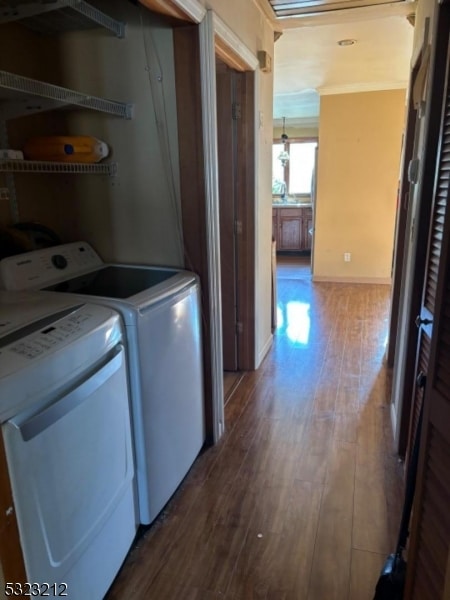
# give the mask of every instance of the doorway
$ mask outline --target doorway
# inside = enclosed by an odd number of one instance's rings
[[[254,295],[254,175],[254,78],[253,72],[237,72],[216,57],[216,80],[219,202],[221,290],[222,306],[222,332],[223,366],[226,380],[225,391],[235,389],[234,383],[240,379],[240,372],[254,368],[254,321],[251,317]]]

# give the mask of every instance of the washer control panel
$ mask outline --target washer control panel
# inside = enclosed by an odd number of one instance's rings
[[[0,287],[4,290],[38,290],[57,282],[75,277],[96,269],[102,266],[103,262],[98,255],[87,242],[77,242],[38,250],[6,258],[0,261]]]

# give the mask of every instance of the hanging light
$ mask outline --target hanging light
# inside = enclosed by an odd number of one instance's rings
[[[289,160],[289,155],[287,151],[286,146],[288,138],[288,136],[285,131],[285,117],[283,117],[283,132],[281,136],[281,140],[284,146],[282,151],[279,155],[278,158],[281,162],[282,166],[285,167]]]

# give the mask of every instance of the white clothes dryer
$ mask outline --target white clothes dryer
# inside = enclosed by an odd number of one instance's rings
[[[29,590],[32,595],[66,595],[71,600],[101,600],[113,581],[135,537],[138,522],[137,514],[126,360],[123,344],[123,329],[119,315],[112,309],[93,304],[79,304],[69,297],[51,297],[41,293],[0,292],[0,420],[13,496],[13,505],[8,509],[16,514],[28,582],[54,587]]]

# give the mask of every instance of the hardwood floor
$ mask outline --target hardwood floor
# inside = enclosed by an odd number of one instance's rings
[[[224,371],[223,376],[224,398],[225,405],[230,399],[237,389],[245,373],[240,371],[232,372],[234,371]]]
[[[390,377],[383,363],[389,304],[389,287],[380,285],[312,284],[309,277],[295,277],[295,268],[292,277],[278,277],[278,324],[272,349],[257,372],[247,372],[226,406],[226,433],[218,445],[204,451],[158,520],[137,541],[106,598],[110,600],[208,600],[213,599],[242,600],[371,600],[378,574],[387,554],[394,549],[401,503],[401,469],[393,450],[389,415]]]

